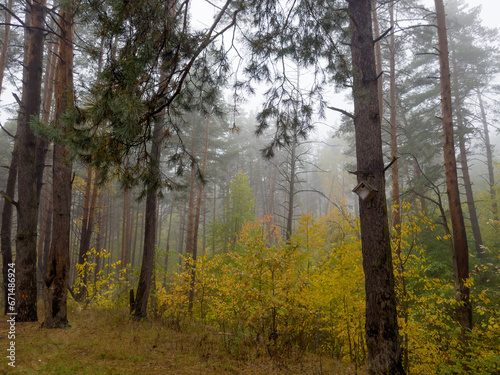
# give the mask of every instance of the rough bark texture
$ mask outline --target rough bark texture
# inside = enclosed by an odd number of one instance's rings
[[[456,309],[458,322],[461,328],[461,340],[465,347],[467,341],[466,334],[472,327],[472,310],[469,297],[470,293],[466,283],[469,277],[469,258],[466,231],[461,205],[457,173],[454,140],[454,134],[452,112],[451,85],[450,76],[449,57],[447,36],[444,5],[442,0],[435,0],[438,32],[441,92],[442,122],[443,130],[443,145],[447,192],[453,236],[454,251],[452,255],[455,280],[456,297],[457,303]]]
[[[370,374],[403,374],[396,306],[396,297],[394,289],[394,278],[385,190],[384,164],[382,152],[380,106],[379,108],[372,27],[370,0],[348,0],[351,22],[351,49],[354,74],[353,89],[355,115],[354,118],[358,175],[358,181],[367,180],[379,191],[369,202],[359,200],[363,265],[365,276],[366,304],[366,340],[368,355],[368,370]]]
[[[148,186],[148,191],[146,199],[144,235],[144,243],[142,263],[135,303],[132,314],[134,318],[139,320],[147,318],[147,310],[149,295],[152,284],[154,267],[155,249],[157,233],[158,209],[158,186]],[[163,125],[162,121],[158,120],[154,124],[153,141],[151,155],[152,160],[150,165],[153,175],[159,174],[158,165],[161,153],[160,147]]]
[[[52,238],[44,284],[45,328],[64,328],[68,326],[67,313],[67,285],[69,276],[70,262],[71,196],[72,167],[68,159],[69,153],[61,144],[55,144],[53,155],[53,229]],[[63,131],[65,127],[61,122],[61,117],[73,103],[73,15],[71,10],[63,8],[60,13],[60,38],[59,62],[57,71],[55,93],[56,101],[54,118],[57,126]]]
[[[16,183],[18,164],[18,143],[16,138],[14,142],[14,148],[12,153],[11,164],[9,170],[6,189],[5,193],[8,197],[4,199],[4,204],[2,212],[2,221],[0,233],[1,239],[2,261],[3,283],[5,307],[5,313],[8,313],[8,268],[8,264],[12,263],[12,226],[13,208],[14,206],[12,200],[14,196]]]
[[[27,22],[31,27],[25,29],[25,44],[27,48],[23,73],[23,89],[20,112],[18,119],[18,128],[17,135],[19,143],[18,154],[18,198],[17,213],[18,220],[16,242],[16,309],[18,321],[37,321],[37,295],[36,276],[38,204],[38,184],[36,152],[37,138],[30,126],[31,116],[39,117],[41,102],[41,88],[43,64],[44,29],[46,0],[27,2]]]
[[[379,112],[382,123],[383,121],[384,108],[383,91],[382,56],[381,43],[380,39],[375,45],[376,69],[377,77],[379,77],[377,81],[377,85],[379,101]],[[374,33],[374,38],[377,39],[380,37],[380,27],[378,19],[377,2],[376,0],[372,0],[371,4],[373,17]]]

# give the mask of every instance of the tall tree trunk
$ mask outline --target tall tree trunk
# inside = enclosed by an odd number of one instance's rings
[[[442,116],[444,160],[448,201],[453,235],[454,251],[452,255],[457,303],[456,309],[457,319],[461,329],[461,341],[465,349],[467,345],[467,333],[472,327],[472,310],[470,300],[470,290],[466,283],[469,277],[469,258],[466,231],[461,205],[456,164],[452,110],[451,88],[448,45],[444,5],[442,0],[435,0],[438,33],[439,47]]]
[[[198,244],[198,238],[199,226],[201,211],[201,206],[204,186],[202,181],[198,181],[198,188],[194,221],[194,231],[192,240],[193,242],[193,251],[192,255],[193,259],[193,266],[191,270],[191,279],[189,297],[188,308],[188,312],[192,314],[194,299],[196,276],[196,267]],[[205,144],[203,161],[202,170],[202,175],[205,175],[207,161],[209,138],[210,115],[208,115],[206,125]]]
[[[13,7],[13,0],[9,0],[7,4],[7,9],[5,12],[5,26],[2,43],[2,46],[0,54],[0,94],[1,96],[3,82],[8,50],[9,43],[10,39],[11,25],[11,20],[12,16],[10,12]]]
[[[18,153],[18,193],[17,216],[18,220],[16,242],[16,309],[18,321],[37,321],[37,295],[36,274],[38,206],[38,182],[36,152],[37,138],[30,126],[32,116],[39,117],[41,104],[41,90],[43,63],[44,31],[46,8],[45,10],[46,0],[35,0],[27,2],[26,23],[31,27],[25,28],[25,45],[29,48],[25,50],[25,63],[23,71],[23,89],[21,105],[18,121],[18,128],[17,135],[19,144]]]
[[[16,136],[14,142],[14,146],[8,175],[3,208],[2,213],[2,221],[0,233],[1,237],[2,263],[4,297],[5,315],[8,311],[8,264],[12,263],[12,234],[13,202],[15,190],[18,166],[18,141]]]
[[[390,5],[390,24],[393,31],[390,35],[390,109],[390,137],[391,159],[393,162],[391,169],[392,189],[392,199],[393,203],[392,212],[392,225],[398,240],[398,246],[397,253],[400,254],[400,249],[399,240],[401,236],[401,227],[400,193],[399,180],[398,157],[397,116],[396,93],[395,47],[394,24],[394,1],[392,1]]]
[[[135,319],[147,319],[147,310],[149,295],[152,284],[154,268],[155,250],[155,245],[158,217],[158,190],[161,185],[159,181],[155,181],[152,185],[146,186],[147,192],[145,214],[144,242],[143,257],[136,298],[132,313]],[[151,153],[151,159],[149,167],[152,175],[160,179],[159,162],[161,154],[160,146],[163,127],[163,115],[161,115],[155,120]]]
[[[489,181],[489,187],[491,200],[491,204],[493,219],[495,220],[499,220],[498,211],[498,206],[496,198],[495,181],[493,165],[493,156],[492,147],[490,141],[488,126],[486,115],[481,93],[479,89],[477,89],[477,94],[480,107],[481,115],[481,120],[483,125],[484,133],[484,139],[486,152]]]
[[[469,170],[465,134],[466,130],[463,119],[462,110],[462,104],[460,94],[460,88],[458,80],[458,73],[455,55],[453,52],[452,57],[453,68],[454,72],[453,77],[453,82],[455,90],[455,100],[457,123],[457,131],[459,140],[460,156],[460,161],[466,194],[468,210],[475,243],[476,254],[479,258],[483,257],[484,252],[481,246],[483,243],[474,198]]]
[[[373,38],[370,0],[348,0],[348,7],[351,19],[351,50],[353,65],[354,124],[355,128],[358,182],[366,181],[379,190],[370,201],[359,200],[363,266],[365,274],[366,306],[366,323],[365,330],[368,355],[368,370],[370,374],[404,374],[402,363],[397,317],[396,298],[394,287],[394,278],[385,189],[384,165],[382,149],[380,108],[377,87],[377,79]]]
[[[53,156],[53,197],[54,210],[52,239],[44,286],[45,326],[49,328],[64,328],[68,326],[67,311],[67,287],[70,265],[70,247],[72,176],[72,167],[69,161],[69,152],[61,144],[55,144]],[[73,82],[73,13],[69,6],[63,6],[60,12],[60,31],[61,35],[56,87],[55,122],[62,132],[66,131],[66,125],[61,122],[62,115],[74,104]]]
[[[377,87],[379,99],[379,112],[382,123],[383,121],[384,108],[383,89],[382,51],[381,46],[381,40],[378,40],[375,44],[376,73],[378,78],[377,83]],[[372,0],[371,5],[373,16],[374,33],[374,37],[376,40],[380,38],[380,26],[378,18],[377,4],[377,0]]]

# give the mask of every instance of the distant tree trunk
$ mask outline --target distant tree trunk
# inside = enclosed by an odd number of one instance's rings
[[[170,211],[169,223],[167,232],[166,245],[166,253],[164,262],[165,270],[165,274],[164,285],[166,285],[166,275],[168,271],[169,260],[170,246],[170,237],[172,224],[172,220],[174,207],[174,203],[175,197],[174,193],[172,193],[172,197]]]
[[[100,255],[102,248],[103,223],[103,198],[101,194],[99,196],[99,201],[97,211],[97,229],[96,244],[95,248],[96,252],[95,258],[94,277],[94,292],[95,294],[98,276],[100,269],[101,259]]]
[[[121,255],[121,259],[120,270],[126,267],[130,260],[130,240],[131,226],[130,222],[131,218],[131,206],[130,208],[131,200],[131,192],[132,192],[130,188],[126,188],[124,191],[123,217],[122,228],[122,240]]]
[[[495,181],[493,166],[493,156],[492,147],[490,141],[488,126],[486,115],[481,93],[479,89],[477,89],[477,94],[480,107],[481,115],[481,120],[483,125],[484,133],[484,139],[486,152],[487,162],[489,180],[489,188],[491,200],[492,215],[494,220],[499,220],[498,211],[498,206],[496,198]]]
[[[460,153],[460,161],[466,194],[468,210],[475,243],[476,254],[480,259],[485,254],[481,247],[483,243],[476,209],[469,170],[465,135],[466,129],[464,125],[462,111],[462,104],[460,94],[460,88],[458,80],[458,73],[455,55],[452,53],[452,60],[454,73],[453,76],[453,83],[455,90],[455,102],[459,143]]]
[[[135,303],[132,314],[134,319],[147,319],[147,310],[149,295],[152,284],[154,268],[155,250],[155,245],[158,217],[158,192],[160,185],[158,181],[152,185],[146,186],[147,192],[145,214],[144,243],[143,256]],[[155,120],[151,153],[151,159],[149,167],[153,176],[157,176],[160,180],[159,163],[161,152],[160,146],[163,126],[163,116],[159,116],[159,118]]]
[[[396,297],[394,286],[394,278],[385,189],[384,165],[382,149],[380,108],[378,95],[371,13],[371,0],[348,0],[348,7],[351,19],[351,48],[353,67],[354,124],[355,128],[358,182],[367,181],[379,191],[368,201],[359,200],[363,266],[365,274],[366,306],[366,341],[368,353],[368,370],[370,374],[403,374],[403,372],[397,316]]]
[[[298,141],[297,136],[296,130],[294,130],[290,153],[290,168],[289,175],[288,198],[288,202],[286,222],[286,228],[285,239],[288,243],[291,237],[293,229],[294,201],[295,191],[296,169],[296,150]]]
[[[178,247],[179,255],[183,255],[182,251],[183,245],[184,247],[184,235],[186,231],[185,229],[186,219],[186,206],[187,205],[183,204],[181,216],[179,222],[179,240]],[[183,257],[179,256],[179,265],[183,264],[182,263],[182,258]]]
[[[396,89],[395,49],[395,39],[394,32],[391,32],[389,46],[390,44],[390,136],[391,160],[394,161],[391,168],[392,190],[392,220],[392,225],[396,236],[398,240],[398,246],[397,253],[400,254],[400,249],[399,240],[401,236],[401,227],[400,190],[399,184],[398,153],[397,120]],[[393,31],[394,29],[394,1],[392,1],[390,5],[390,25]]]
[[[454,251],[452,255],[457,303],[456,307],[457,319],[461,329],[461,341],[464,349],[467,345],[467,332],[472,329],[472,310],[470,300],[470,290],[466,284],[469,277],[469,258],[466,231],[461,205],[456,164],[452,110],[451,88],[448,45],[444,5],[442,0],[435,0],[439,45],[440,78],[441,86],[441,96],[444,158],[447,192],[453,236]]]
[[[38,182],[36,153],[37,138],[30,126],[32,116],[39,117],[41,104],[41,87],[42,79],[45,15],[46,0],[27,2],[26,20],[29,27],[25,29],[25,44],[27,48],[25,52],[25,63],[23,71],[23,89],[20,112],[18,118],[18,129],[17,133],[18,141],[18,193],[17,216],[18,220],[16,242],[16,309],[18,321],[37,321],[37,291],[36,274],[38,206]]]
[[[135,264],[136,253],[137,247],[138,232],[139,222],[139,203],[137,203],[136,206],[136,210],[134,222],[135,226],[134,232],[134,236],[132,252],[131,261],[131,266],[133,270],[135,266]]]
[[[87,254],[90,249],[90,245],[94,227],[95,217],[95,212],[99,189],[97,184],[98,174],[94,178],[91,167],[87,167],[87,177],[84,204],[84,208],[80,241],[78,264],[84,266],[87,260]],[[77,296],[78,301],[83,301],[87,296],[86,284],[88,280],[87,267],[85,266],[83,270],[83,274],[82,285]]]
[[[13,0],[9,0],[7,4],[7,9],[5,12],[5,27],[3,36],[1,52],[0,53],[0,94],[1,96],[4,74],[6,64],[8,49],[10,39],[11,25],[11,20],[12,16],[10,12],[13,7]]]
[[[44,284],[45,328],[64,328],[68,326],[67,313],[67,287],[70,265],[70,239],[71,219],[72,167],[69,161],[69,152],[61,144],[55,144],[53,156],[53,199],[54,209],[52,241]],[[62,115],[74,104],[73,81],[73,15],[72,10],[65,5],[60,12],[60,32],[61,36],[56,88],[55,92],[56,100],[54,119],[58,127],[64,132],[66,127],[61,121]]]
[[[193,266],[191,270],[191,279],[189,295],[188,310],[189,313],[192,313],[194,299],[196,276],[196,267],[198,243],[198,235],[200,218],[201,210],[201,206],[204,186],[202,181],[198,181],[198,189],[194,219],[193,237],[192,239],[193,243],[192,250]],[[202,171],[203,176],[206,170],[207,158],[208,151],[209,137],[210,115],[208,115],[206,125],[205,144]]]

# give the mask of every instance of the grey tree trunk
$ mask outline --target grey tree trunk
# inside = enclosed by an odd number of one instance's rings
[[[351,19],[351,49],[353,69],[354,124],[355,128],[358,182],[366,181],[378,191],[370,201],[359,200],[359,205],[363,262],[365,277],[366,305],[366,323],[365,330],[368,355],[368,370],[370,374],[403,374],[399,332],[398,327],[394,278],[385,189],[384,165],[382,149],[380,108],[378,95],[371,12],[371,0],[348,0],[348,8]]]
[[[55,144],[53,156],[53,226],[52,239],[44,284],[45,328],[65,328],[69,325],[67,317],[67,288],[70,266],[70,240],[71,218],[72,174],[72,167],[69,161],[69,152],[61,144]],[[73,11],[66,6],[60,10],[60,31],[61,37],[60,41],[59,58],[55,91],[56,102],[54,119],[57,126],[64,132],[67,126],[61,122],[62,115],[74,104],[73,81]]]
[[[31,27],[25,28],[25,63],[23,71],[23,89],[20,112],[18,119],[18,129],[17,133],[18,141],[18,193],[17,216],[18,220],[16,242],[16,309],[18,321],[37,321],[37,294],[36,275],[38,207],[39,203],[38,196],[37,152],[37,138],[30,126],[32,116],[39,117],[41,105],[41,90],[43,63],[44,33],[46,0],[27,2],[26,23]]]

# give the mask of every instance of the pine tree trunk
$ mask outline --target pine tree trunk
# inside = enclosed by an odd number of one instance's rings
[[[394,278],[385,189],[384,163],[382,149],[380,109],[377,86],[377,79],[372,29],[371,8],[371,0],[348,0],[348,7],[351,18],[351,49],[354,73],[353,81],[354,115],[358,177],[358,182],[366,181],[379,190],[370,201],[359,200],[363,266],[365,274],[366,306],[366,342],[368,353],[368,370],[370,374],[403,374],[399,332],[398,327]]]
[[[453,67],[455,74],[453,74],[453,80],[455,91],[455,102],[457,117],[457,131],[459,140],[460,156],[460,161],[466,194],[468,210],[475,243],[476,254],[479,259],[485,254],[481,247],[483,243],[474,198],[469,170],[465,134],[466,130],[464,125],[462,111],[462,104],[460,96],[459,84],[457,75],[458,73],[455,57],[453,53],[452,57]]]
[[[0,54],[0,94],[1,96],[5,69],[6,65],[8,50],[9,43],[10,39],[11,25],[11,20],[12,16],[10,12],[13,7],[13,0],[9,0],[7,4],[7,9],[5,12],[5,26],[2,43],[2,48]]]
[[[53,198],[54,210],[52,239],[44,285],[45,327],[50,328],[64,328],[68,326],[67,311],[67,288],[70,266],[70,241],[71,219],[72,167],[69,161],[69,152],[61,145],[55,143],[53,157]],[[66,127],[61,121],[62,116],[74,103],[73,88],[73,10],[62,7],[60,14],[60,32],[61,36],[56,86],[55,90],[56,102],[54,119],[58,127],[64,132]]]
[[[5,315],[8,311],[8,264],[12,263],[12,230],[13,208],[13,202],[15,191],[18,166],[18,142],[16,137],[14,141],[14,146],[7,180],[7,184],[5,192],[6,198],[4,198],[4,204],[2,212],[2,221],[0,233],[1,237],[2,263],[4,297]]]
[[[144,244],[142,263],[134,309],[133,310],[133,317],[138,320],[147,318],[147,311],[148,301],[153,279],[155,252],[155,245],[158,217],[158,194],[159,184],[154,184],[154,186],[147,186],[147,192],[145,213]],[[161,153],[160,145],[163,126],[163,118],[161,115],[155,122],[154,126],[150,165],[152,176],[160,176],[158,164],[160,159]]]
[[[196,276],[196,264],[198,251],[198,240],[199,224],[200,220],[203,191],[204,186],[202,181],[198,181],[198,188],[194,221],[194,232],[192,240],[193,242],[193,251],[192,255],[193,259],[193,266],[191,272],[191,279],[189,297],[188,309],[189,313],[192,313],[194,299]],[[207,160],[209,139],[210,119],[210,115],[208,115],[206,125],[205,144],[203,161],[202,170],[202,174],[205,175]]]
[[[130,188],[126,188],[124,192],[123,218],[122,227],[122,238],[121,257],[121,261],[120,270],[126,267],[130,260],[130,239],[129,241],[131,231],[130,227],[131,213],[130,215],[131,207],[130,209],[131,200],[131,192],[132,192]]]
[[[398,246],[397,253],[400,254],[400,249],[399,240],[401,236],[401,221],[400,198],[399,175],[398,162],[397,121],[396,90],[395,50],[395,37],[393,31],[390,36],[390,135],[391,161],[394,161],[391,168],[392,190],[392,225],[398,240]],[[394,30],[394,2],[392,2],[390,6],[390,22],[392,30]]]
[[[493,156],[492,147],[490,141],[488,126],[486,115],[481,93],[479,89],[477,91],[478,99],[480,107],[481,115],[481,120],[483,125],[485,146],[486,152],[489,181],[489,186],[491,201],[492,214],[494,220],[499,220],[498,211],[498,206],[496,198],[495,181],[493,165]]]
[[[447,192],[453,236],[454,250],[452,254],[457,304],[456,309],[458,322],[461,329],[461,341],[464,349],[467,345],[467,333],[472,327],[472,310],[470,300],[470,291],[466,283],[469,277],[469,258],[466,231],[461,205],[456,164],[452,110],[451,88],[448,45],[444,5],[442,0],[435,0],[439,45],[442,117],[444,158]]]
[[[25,29],[25,63],[23,71],[23,89],[20,112],[18,119],[18,193],[17,216],[18,220],[16,242],[16,309],[18,321],[37,321],[37,291],[36,274],[38,206],[38,182],[36,152],[37,138],[30,126],[32,116],[38,117],[40,113],[41,101],[41,90],[43,63],[44,33],[46,0],[34,1],[27,3],[27,23],[30,27]]]
[[[379,101],[379,111],[382,124],[383,122],[384,107],[383,90],[383,77],[382,60],[381,39],[375,45],[376,72],[378,77],[377,84],[378,93]],[[377,4],[377,0],[372,0],[371,6],[373,17],[374,33],[374,37],[376,40],[380,38],[380,29],[378,17]]]

